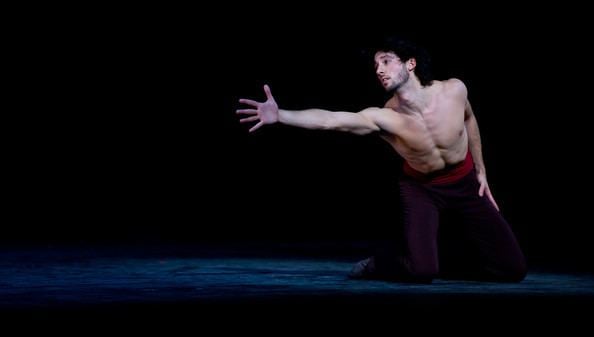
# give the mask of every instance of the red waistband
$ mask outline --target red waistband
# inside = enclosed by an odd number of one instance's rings
[[[405,160],[403,167],[403,172],[408,176],[423,183],[436,184],[436,185],[456,182],[471,172],[474,166],[470,150],[468,150],[466,157],[463,161],[453,165],[447,166],[440,170],[428,173],[423,173],[414,169]]]

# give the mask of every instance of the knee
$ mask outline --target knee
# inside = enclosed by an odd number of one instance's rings
[[[518,282],[524,280],[527,274],[528,268],[527,270],[527,265],[525,259],[521,259],[521,261],[517,264],[513,270],[512,276],[515,281]]]
[[[430,282],[439,275],[439,269],[437,264],[418,264],[412,265],[409,269],[409,275],[412,280],[419,282]]]
[[[502,270],[502,277],[503,281],[512,282],[520,282],[526,278],[527,272],[527,265],[525,260],[523,257],[512,263],[508,264],[508,266]]]

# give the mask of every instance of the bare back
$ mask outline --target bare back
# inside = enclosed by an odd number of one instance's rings
[[[432,85],[423,88],[428,98],[426,106],[415,110],[406,111],[395,96],[384,105],[392,110],[383,109],[385,116],[379,117],[378,124],[382,128],[381,137],[389,143],[414,169],[424,173],[428,173],[462,161],[465,157],[468,149],[468,137],[465,125],[466,90],[463,84],[458,80],[450,80],[446,81],[434,81]]]

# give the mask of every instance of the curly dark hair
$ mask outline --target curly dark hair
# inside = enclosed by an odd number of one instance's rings
[[[429,53],[424,49],[408,40],[401,38],[392,36],[384,39],[375,47],[375,51],[388,52],[392,52],[398,56],[402,62],[405,62],[412,58],[416,59],[416,67],[414,71],[420,82],[424,86],[430,85],[434,78],[431,70],[430,63],[431,62]]]

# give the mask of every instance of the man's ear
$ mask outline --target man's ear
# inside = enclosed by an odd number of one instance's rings
[[[416,60],[415,58],[411,58],[406,62],[407,66],[407,70],[410,71],[414,70],[416,67]]]

